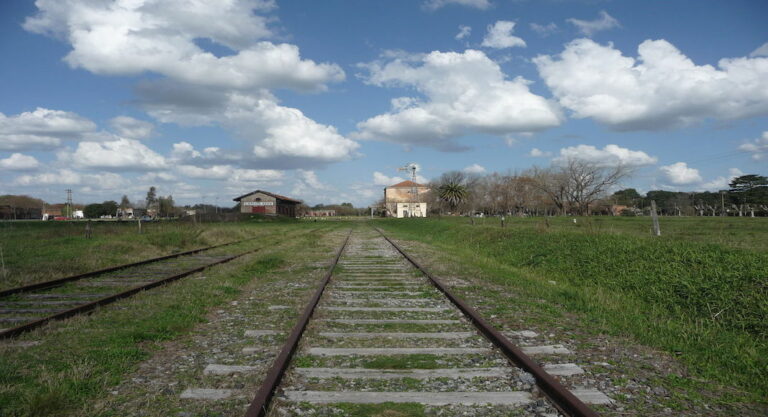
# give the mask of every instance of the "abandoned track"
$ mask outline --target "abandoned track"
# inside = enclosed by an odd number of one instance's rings
[[[584,372],[576,364],[557,362],[557,354],[567,350],[561,346],[517,346],[489,324],[473,309],[452,293],[450,289],[380,231],[358,230],[348,236],[327,273],[286,342],[246,413],[246,417],[273,415],[339,415],[338,404],[389,407],[396,403],[410,403],[439,409],[438,415],[476,415],[597,416],[585,403],[607,404],[612,401],[601,392],[587,387],[569,391],[553,375],[563,378]],[[536,337],[533,331],[517,331],[514,338]],[[544,355],[543,367],[527,355]],[[343,415],[354,415],[354,408],[347,408]]]
[[[10,327],[0,329],[0,339],[12,338],[52,321],[66,318],[90,311],[96,308],[179,279],[203,270],[212,266],[228,262],[258,250],[256,249],[233,255],[207,255],[203,253],[214,249],[246,242],[254,239],[245,239],[237,241],[221,244],[104,269],[53,280],[10,289],[0,292],[0,327]]]

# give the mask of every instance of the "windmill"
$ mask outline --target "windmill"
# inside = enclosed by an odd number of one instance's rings
[[[413,216],[414,212],[415,204],[418,203],[418,190],[416,184],[416,173],[418,169],[417,164],[413,163],[409,163],[404,166],[397,169],[400,171],[411,172],[411,188],[410,192],[411,196],[409,203],[408,215]]]

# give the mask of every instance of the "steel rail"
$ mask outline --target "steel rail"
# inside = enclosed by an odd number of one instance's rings
[[[43,325],[54,320],[59,320],[90,311],[100,306],[106,305],[124,298],[129,297],[142,291],[154,288],[206,269],[212,266],[228,262],[251,253],[254,253],[262,248],[259,248],[236,255],[231,256],[178,274],[132,288],[122,292],[99,299],[49,316],[8,329],[0,333],[0,340],[14,337]]]
[[[146,259],[141,261],[115,266],[71,276],[48,281],[31,284],[0,291],[0,297],[4,297],[16,294],[60,286],[70,282],[86,278],[146,264],[174,258],[193,254],[229,245],[232,245],[255,239],[257,238],[249,238],[241,240],[202,248],[179,253],[153,258]]]
[[[518,366],[535,377],[537,385],[552,401],[559,410],[566,415],[573,417],[599,417],[597,413],[581,401],[521,350],[481,317],[479,313],[458,297],[444,284],[433,275],[379,229],[372,227],[377,231],[401,254],[415,267],[421,271],[432,283],[441,292],[472,321],[475,326],[495,345],[499,348],[506,357]]]
[[[337,253],[332,263],[313,296],[305,308],[296,325],[294,326],[283,347],[259,388],[254,398],[246,412],[244,417],[261,417],[265,416],[276,389],[280,383],[285,372],[298,346],[298,344],[315,309],[323,293],[333,274],[333,272],[350,238],[352,231],[351,228],[343,244]]]

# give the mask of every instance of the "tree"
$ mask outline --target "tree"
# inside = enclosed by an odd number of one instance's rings
[[[93,204],[89,204],[84,207],[83,213],[86,218],[99,218],[104,213],[104,209],[102,204],[95,203]]]
[[[467,189],[463,184],[455,182],[448,182],[441,185],[438,189],[438,194],[440,199],[448,204],[453,212],[459,205],[465,201],[468,195]]]
[[[175,208],[175,204],[172,196],[170,195],[166,197],[160,197],[158,203],[159,209],[158,209],[160,217],[170,217],[174,214]]]
[[[729,193],[738,204],[768,204],[768,177],[752,174],[739,176],[733,179],[729,185],[730,187]]]
[[[146,209],[148,210],[157,208],[158,201],[156,191],[156,187],[152,186],[151,186],[147,193],[146,200]]]
[[[633,188],[629,188],[617,191],[611,195],[611,199],[613,200],[615,204],[630,206],[636,206],[643,197]]]
[[[119,208],[125,210],[123,209],[129,208],[131,207],[131,203],[127,196],[128,195],[123,195],[120,203]]]
[[[115,216],[117,212],[118,206],[117,202],[111,200],[109,201],[105,201],[102,203],[103,211],[102,215],[104,215]]]
[[[615,185],[621,180],[629,175],[629,171],[626,167],[619,165],[612,167],[604,167],[594,163],[579,159],[569,159],[562,169],[564,174],[567,178],[567,194],[570,202],[577,210],[578,214],[587,216],[590,212],[590,205],[602,197],[609,188]]]

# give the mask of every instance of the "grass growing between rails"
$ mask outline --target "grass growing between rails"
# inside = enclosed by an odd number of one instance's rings
[[[108,396],[109,388],[117,384],[141,362],[162,346],[162,342],[179,338],[189,333],[198,324],[204,322],[209,311],[238,297],[245,287],[275,271],[290,266],[290,257],[308,245],[318,245],[330,231],[340,226],[310,227],[299,225],[284,225],[264,232],[262,242],[251,241],[251,248],[264,248],[252,255],[212,268],[204,273],[205,279],[197,279],[193,276],[100,309],[88,316],[80,316],[64,321],[53,323],[46,328],[23,335],[20,340],[39,340],[41,344],[25,348],[0,347],[0,416],[93,415],[75,412],[100,398]]]
[[[399,238],[425,242],[451,255],[456,261],[471,264],[484,272],[488,280],[530,297],[562,305],[566,310],[582,314],[601,329],[617,335],[627,335],[644,344],[660,348],[680,357],[694,374],[738,387],[760,401],[768,397],[768,252],[736,248],[730,244],[711,244],[679,239],[659,239],[612,233],[597,233],[578,230],[514,227],[507,228],[471,226],[466,219],[410,219],[406,221],[377,221],[379,225]],[[761,224],[753,230],[764,230],[767,219],[747,219]],[[699,223],[718,219],[699,219]]]
[[[143,222],[141,235],[135,222],[91,222],[93,238],[85,239],[85,222],[30,222],[0,222],[0,243],[5,271],[0,270],[0,289],[8,288],[61,277],[187,250],[249,238],[278,227],[282,222],[252,222],[191,224],[186,222]]]

